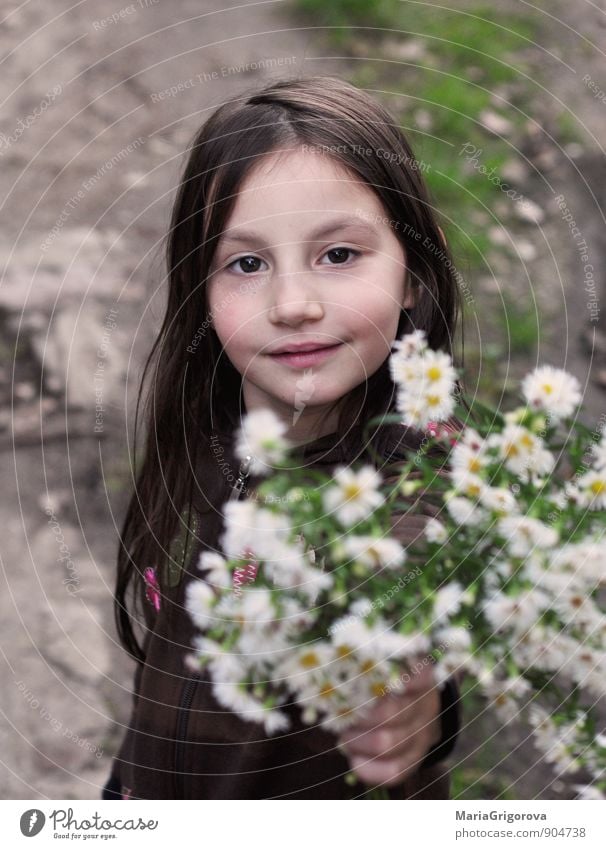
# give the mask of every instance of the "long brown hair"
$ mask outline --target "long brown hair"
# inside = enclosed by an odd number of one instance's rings
[[[253,167],[269,154],[285,153],[304,144],[320,148],[365,183],[377,195],[406,252],[410,284],[418,291],[416,307],[401,311],[397,337],[415,328],[425,329],[430,347],[453,354],[453,336],[462,304],[452,261],[440,231],[432,202],[409,143],[390,113],[370,95],[334,75],[276,81],[219,107],[195,134],[175,201],[166,245],[168,296],[163,322],[145,365],[135,413],[135,459],[140,406],[149,374],[153,378],[144,400],[144,455],[140,469],[134,469],[135,486],[126,514],[119,543],[115,606],[117,628],[123,646],[136,660],[144,661],[144,652],[137,641],[126,599],[130,589],[137,600],[145,566],[167,557],[167,549],[179,527],[182,507],[191,507],[196,483],[192,470],[199,466],[200,452],[207,451],[212,431],[231,432],[239,423],[242,400],[240,375],[224,354],[210,322],[205,287],[218,242],[227,225],[241,185]],[[337,432],[345,433],[352,421],[366,422],[373,416],[394,410],[395,393],[386,358],[380,369],[341,400]],[[364,155],[370,149],[377,155]]]

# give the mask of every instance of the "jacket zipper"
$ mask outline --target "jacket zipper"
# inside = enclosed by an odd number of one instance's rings
[[[175,757],[174,764],[175,786],[175,798],[180,799],[184,798],[183,792],[184,788],[183,773],[184,757],[190,709],[192,704],[196,688],[200,678],[194,677],[185,681],[183,685],[178,712],[177,729],[177,734],[175,742]],[[238,477],[229,496],[229,501],[239,499],[244,490],[245,485],[250,475],[250,465],[252,458],[249,454],[242,462],[239,468]]]

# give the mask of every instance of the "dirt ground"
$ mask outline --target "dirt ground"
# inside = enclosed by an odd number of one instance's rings
[[[236,0],[214,4],[208,0],[139,0],[122,6],[106,0],[21,5],[5,0],[0,31],[2,116],[0,146],[3,227],[0,242],[0,402],[0,453],[5,496],[0,507],[3,588],[0,594],[0,648],[2,657],[0,794],[6,799],[98,799],[128,718],[133,669],[117,642],[111,605],[118,531],[126,504],[135,394],[145,356],[162,313],[162,241],[186,144],[207,113],[254,82],[307,73],[351,73],[348,59],[326,57],[316,30],[295,26],[284,2],[244,5]],[[528,49],[545,50],[545,110],[556,98],[567,103],[584,142],[571,151],[553,150],[552,164],[523,191],[545,210],[545,222],[529,234],[538,254],[527,267],[531,280],[512,276],[511,286],[536,288],[549,315],[549,332],[541,342],[540,359],[570,369],[584,382],[588,415],[596,420],[606,407],[599,371],[606,368],[605,321],[589,321],[583,266],[554,197],[563,194],[587,242],[595,274],[597,304],[603,304],[605,100],[599,100],[583,76],[605,90],[606,11],[603,3],[566,3],[550,2],[544,43]],[[508,740],[506,763],[487,765],[473,752],[471,727],[458,757],[478,762],[479,777],[493,793],[493,771],[507,774],[513,793],[520,798],[555,795],[529,744]]]

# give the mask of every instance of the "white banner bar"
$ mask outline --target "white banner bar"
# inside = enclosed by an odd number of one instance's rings
[[[287,846],[291,849],[323,849],[342,844],[349,849],[373,849],[381,845],[396,847],[508,847],[550,846],[601,849],[606,845],[606,803],[602,801],[479,801],[475,802],[402,800],[385,802],[337,801],[260,800],[128,801],[128,805],[110,801],[64,800],[60,801],[24,800],[0,800],[2,845],[11,848],[21,846],[40,847],[76,844],[167,848],[167,840],[223,848],[260,846],[264,849]]]

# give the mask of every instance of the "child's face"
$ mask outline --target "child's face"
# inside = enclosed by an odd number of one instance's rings
[[[209,307],[215,331],[228,357],[243,378],[243,393],[246,411],[269,406],[288,425],[291,441],[305,441],[335,430],[336,412],[318,428],[318,420],[327,408],[372,375],[390,353],[390,347],[395,338],[401,308],[414,307],[414,298],[406,287],[406,256],[378,198],[364,183],[340,168],[325,154],[302,150],[264,160],[245,180],[216,253],[208,286]],[[276,349],[308,342],[334,347],[320,356],[311,354],[297,360],[274,354]],[[354,222],[333,227],[344,219]]]

